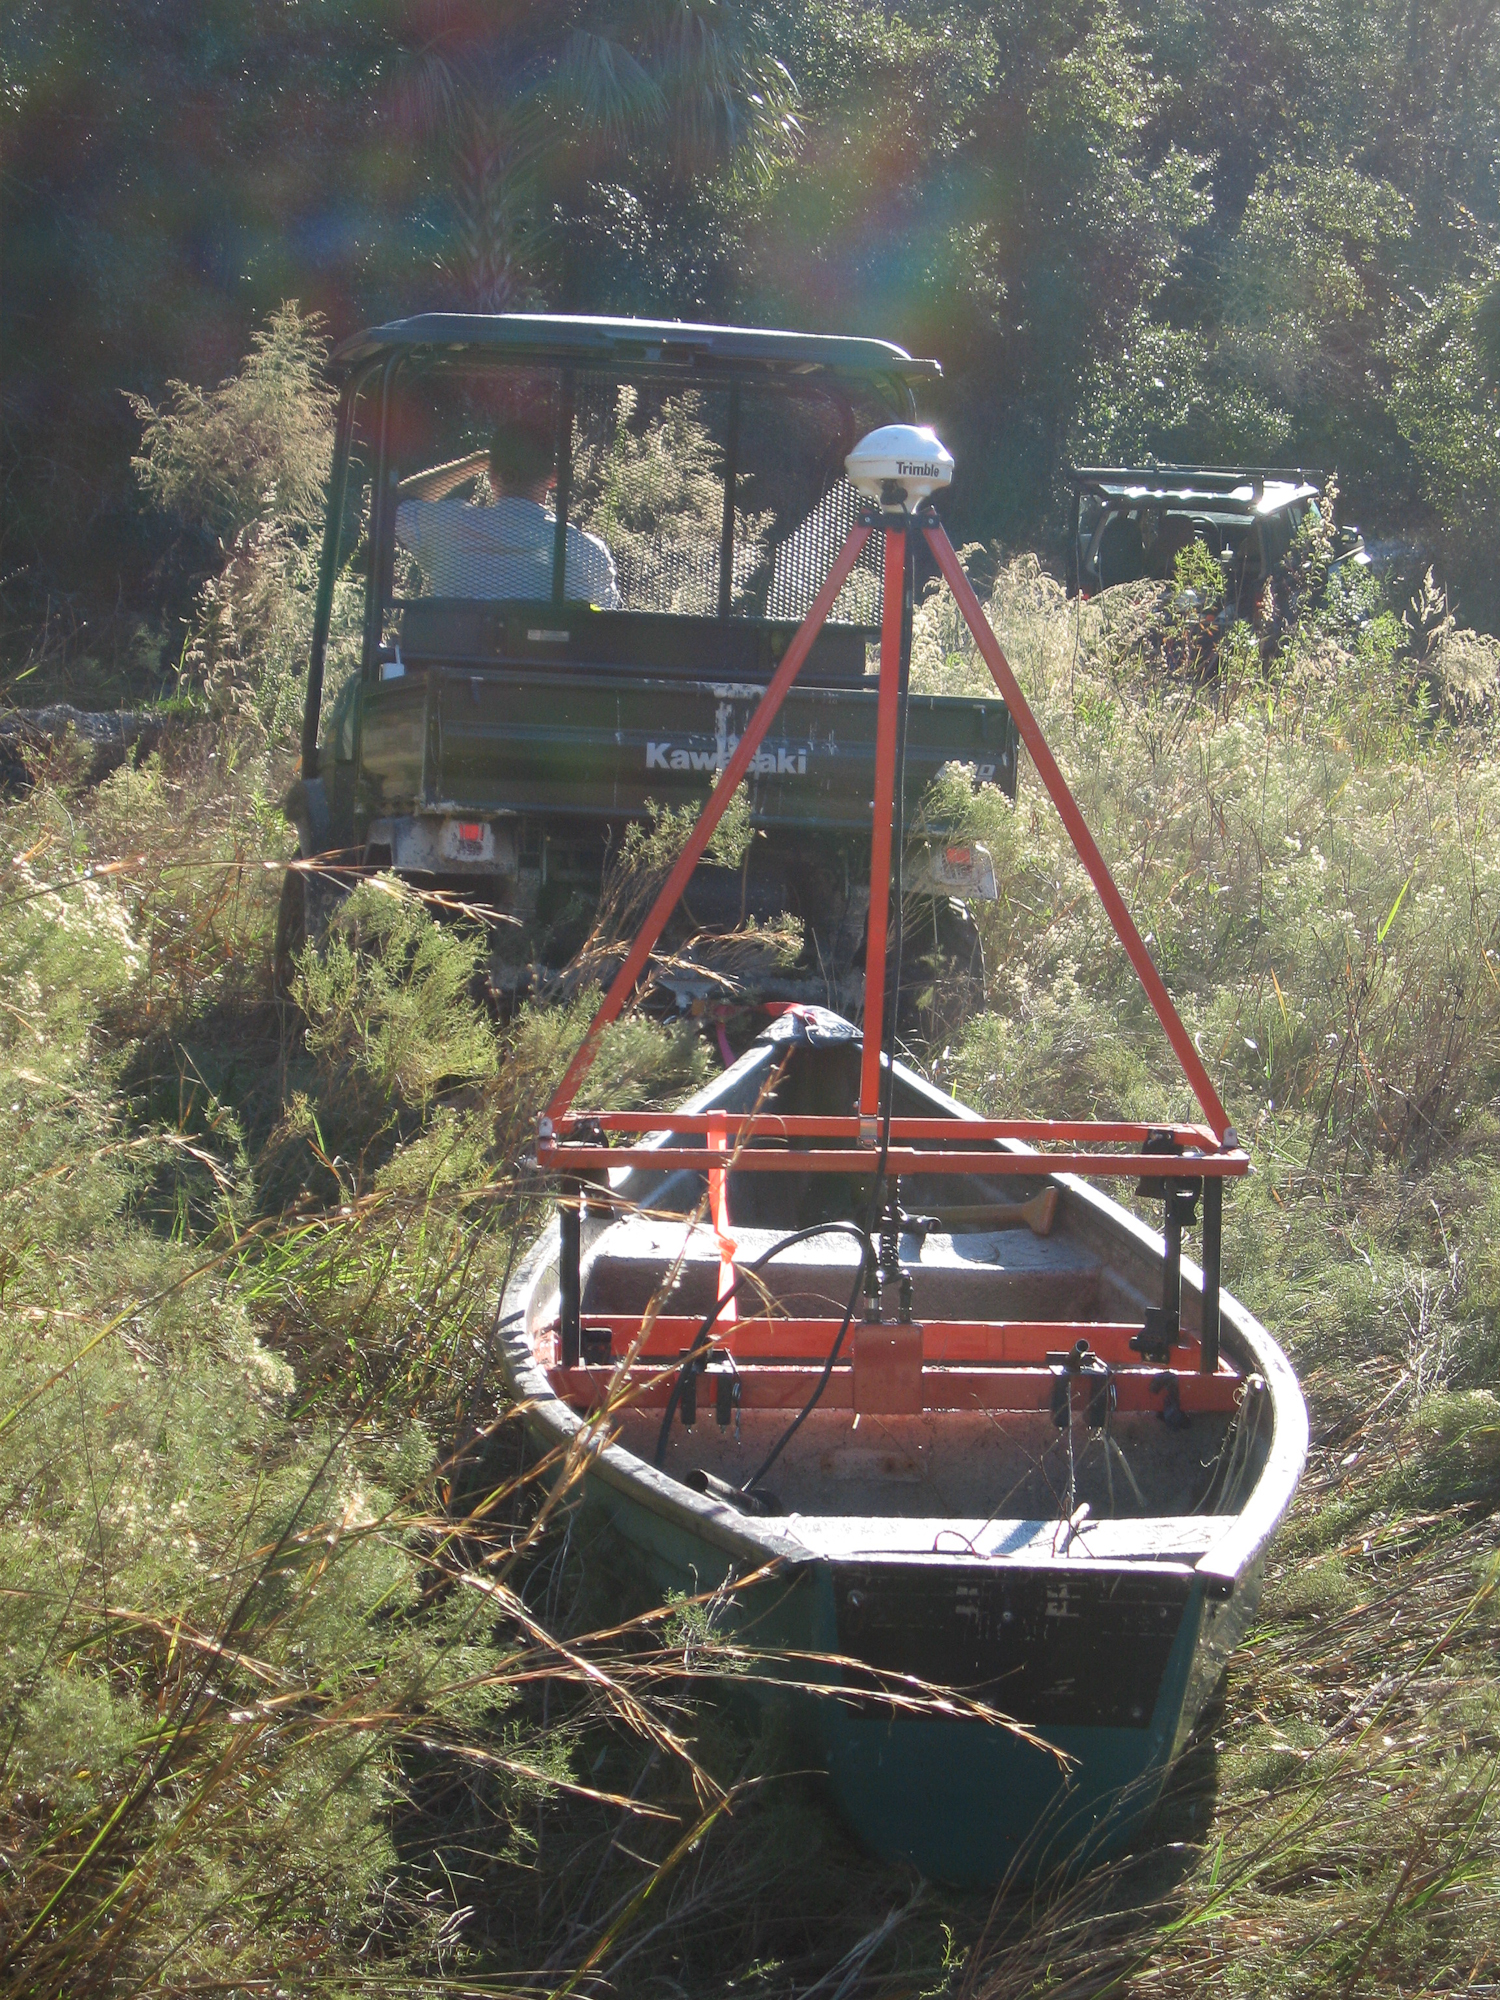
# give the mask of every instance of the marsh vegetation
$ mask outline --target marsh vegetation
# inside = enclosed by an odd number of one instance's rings
[[[816,1794],[710,1692],[740,1666],[708,1604],[626,1622],[557,1492],[526,1465],[493,1373],[496,1299],[545,1199],[521,1166],[537,1109],[586,1025],[584,983],[497,1026],[476,996],[485,933],[377,880],[356,893],[280,1002],[270,977],[275,908],[292,841],[276,805],[291,772],[288,635],[305,613],[302,517],[255,476],[192,504],[235,509],[224,571],[203,592],[164,744],[96,785],[64,742],[0,808],[0,1629],[9,1686],[0,1813],[0,1991],[21,1994],[264,1992],[1088,1995],[1460,1991],[1492,1979],[1500,1916],[1500,1711],[1492,1668],[1500,1632],[1500,903],[1500,647],[1455,626],[1435,585],[1403,602],[1368,577],[1330,587],[1315,545],[1301,550],[1273,623],[1217,630],[1171,586],[1134,586],[1080,608],[1035,561],[968,552],[994,621],[1257,1163],[1229,1206],[1228,1280],[1292,1351],[1313,1405],[1315,1454],[1294,1518],[1278,1543],[1261,1622],[1138,1853],[1109,1868],[988,1903],[881,1872],[851,1848]],[[999,1111],[1185,1113],[1168,1053],[1030,771],[1015,804],[956,779],[949,805],[994,851],[1003,896],[983,913],[985,1009],[950,1019],[935,988],[909,1057],[965,1100]],[[696,1028],[638,1014],[611,1031],[596,1081],[614,1102],[672,1101],[717,1060]],[[260,349],[298,415],[260,448],[316,478],[320,409],[303,404],[309,330],[285,317]],[[933,590],[917,613],[916,684],[964,692],[982,673],[947,595]],[[190,399],[146,426],[144,478],[189,473],[220,412]]]

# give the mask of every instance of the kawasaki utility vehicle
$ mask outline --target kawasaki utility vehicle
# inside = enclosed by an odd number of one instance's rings
[[[349,340],[335,355],[341,393],[302,741],[302,775],[287,801],[303,857],[327,868],[288,876],[278,957],[284,962],[350,878],[379,869],[498,911],[490,976],[503,996],[546,982],[582,941],[629,823],[704,800],[830,567],[860,507],[844,457],[874,427],[915,417],[915,392],[940,370],[882,341],[684,324],[544,316],[433,315],[388,324]],[[669,988],[683,1007],[734,997],[859,1005],[877,710],[866,645],[879,635],[882,536],[873,534],[749,773],[753,837],[737,867],[701,865],[682,902]],[[1016,733],[1001,701],[913,695],[904,753],[905,826],[917,827],[930,782],[950,764],[1015,795]],[[974,934],[962,899],[996,893],[987,855],[933,828],[904,871],[910,923],[942,951],[972,954]],[[709,936],[796,917],[804,944],[797,964],[739,954],[736,976],[714,968]]]

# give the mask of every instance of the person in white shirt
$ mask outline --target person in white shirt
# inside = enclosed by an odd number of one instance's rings
[[[555,482],[552,440],[540,430],[511,425],[499,432],[490,448],[409,477],[397,487],[396,539],[419,564],[427,596],[473,599],[548,599],[552,595],[557,520],[545,503]],[[613,556],[603,539],[567,524],[564,595],[612,610],[621,604]],[[487,469],[495,504],[479,507],[447,496]]]

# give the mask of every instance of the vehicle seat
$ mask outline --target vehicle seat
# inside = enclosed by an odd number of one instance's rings
[[[1097,545],[1096,563],[1101,589],[1146,577],[1147,567],[1139,523],[1132,517],[1118,513],[1107,521],[1100,533]]]
[[[1151,568],[1153,576],[1159,580],[1168,581],[1173,579],[1176,557],[1181,551],[1191,546],[1195,539],[1193,524],[1188,517],[1180,515],[1167,515],[1162,521],[1153,547]]]

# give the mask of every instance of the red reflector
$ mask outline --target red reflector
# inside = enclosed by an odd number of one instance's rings
[[[459,832],[461,840],[467,844],[482,844],[484,831],[482,823],[460,823]]]
[[[957,867],[969,866],[971,860],[971,850],[965,846],[950,846],[945,849],[945,858],[949,865]]]

